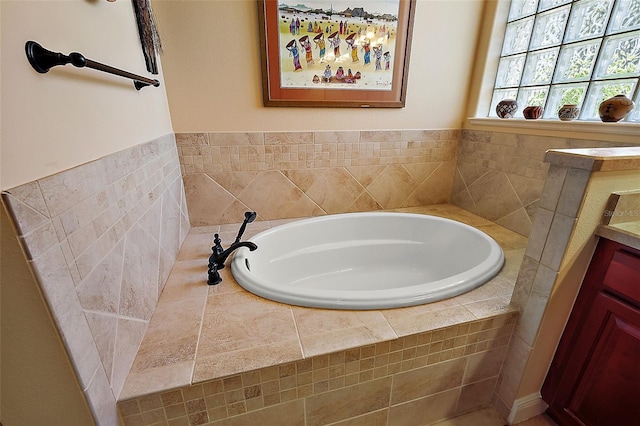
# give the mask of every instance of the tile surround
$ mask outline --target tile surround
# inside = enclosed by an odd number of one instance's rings
[[[444,130],[236,133],[181,133],[176,136],[192,225],[198,226],[237,222],[245,210],[256,210],[262,219],[269,220],[358,211],[367,211],[445,203],[449,202],[525,236],[531,232],[537,206],[549,167],[544,161],[545,152],[550,149],[628,146],[633,144],[611,143],[594,140],[538,136],[496,132],[448,129]]]
[[[450,408],[434,417],[433,421],[444,419],[489,404],[515,321],[515,313],[498,315],[493,318],[444,328],[379,343],[240,373],[234,375],[119,402],[119,406],[126,425],[139,424],[202,424],[252,424],[250,419],[264,419],[271,412],[288,412],[287,405],[302,402],[298,416],[288,413],[286,417],[279,417],[261,424],[326,424],[382,410],[384,419],[397,421],[404,416],[412,417],[414,422],[397,424],[424,424],[412,409],[408,414],[406,404],[418,402],[424,404],[443,396],[442,392],[449,392],[445,399]],[[425,411],[426,416],[434,415]]]
[[[509,298],[526,241],[523,237],[452,205],[436,205],[396,210],[430,214],[458,219],[486,231],[504,246],[508,262],[499,276],[484,286],[462,296],[426,305],[379,311],[339,311],[294,307],[266,300],[248,293],[236,283],[226,267],[223,271],[223,283],[214,287],[206,287],[206,267],[212,232],[220,232],[223,240],[233,239],[238,225],[193,227],[186,240],[154,314],[122,394],[119,406],[126,425],[179,424],[324,424],[349,420],[359,424],[418,424],[437,421],[490,404],[505,353],[516,319],[516,313],[509,305]],[[252,222],[246,237],[283,222]],[[422,419],[413,415],[419,408],[427,416]],[[357,401],[349,396],[359,394]]]
[[[193,226],[236,222],[246,209],[256,210],[264,220],[312,216],[333,213],[376,210],[450,202],[528,237],[533,225],[533,219],[548,169],[543,157],[548,149],[623,146],[632,144],[610,143],[592,140],[524,135],[496,132],[461,130],[399,130],[390,131],[232,133],[184,133],[176,135],[181,164]],[[274,207],[273,199],[280,202]]]
[[[174,136],[168,135],[77,167],[3,192],[2,198],[11,214],[30,264],[36,275],[97,424],[118,424],[116,398],[120,393],[167,277],[189,228],[189,222]]]
[[[460,130],[396,130],[388,131],[214,133],[178,133],[176,137],[192,226],[203,226],[237,222],[245,210],[257,211],[261,219],[270,220],[359,211],[367,211],[445,203],[449,202]]]

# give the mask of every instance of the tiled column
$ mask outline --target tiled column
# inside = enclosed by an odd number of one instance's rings
[[[497,392],[497,407],[506,418],[516,398],[523,374],[527,367],[529,357],[536,342],[539,328],[545,312],[551,291],[556,281],[561,262],[569,241],[587,185],[590,171],[563,166],[551,165],[542,193],[527,247],[511,301],[522,313],[511,343],[510,351],[503,368],[501,382]]]
[[[597,224],[596,218],[603,213],[608,193],[589,198],[594,172],[612,172],[616,173],[619,188],[611,187],[610,192],[640,185],[638,178],[640,167],[639,148],[619,148],[615,149],[553,150],[546,153],[545,161],[551,164],[540,199],[533,226],[515,287],[511,302],[521,313],[501,375],[495,401],[496,408],[512,423],[525,419],[546,409],[546,405],[535,391],[531,394],[533,382],[542,384],[546,370],[541,360],[545,359],[545,352],[556,345],[594,248],[596,239],[594,235]],[[554,333],[542,333],[542,326],[553,322]],[[552,295],[565,306],[560,306],[558,301],[550,310]],[[566,259],[569,248],[573,250],[571,262]],[[578,222],[583,223],[579,232],[575,232]],[[620,172],[629,177],[620,179]],[[591,204],[584,203],[586,199],[591,200]]]

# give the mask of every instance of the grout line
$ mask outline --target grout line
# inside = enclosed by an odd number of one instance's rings
[[[302,340],[300,334],[297,320],[293,311],[293,307],[289,305],[289,310],[292,318],[296,333],[299,347],[302,355],[303,359],[308,359],[303,346],[302,344]]]
[[[190,378],[190,382],[193,386],[195,371],[196,367],[198,358],[198,350],[200,345],[200,341],[204,322],[204,318],[207,306],[209,289],[204,293],[204,301],[200,318],[200,322],[198,331],[197,336],[196,346],[194,351],[193,364],[191,370]]]

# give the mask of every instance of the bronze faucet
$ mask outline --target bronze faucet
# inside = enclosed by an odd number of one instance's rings
[[[234,242],[225,250],[220,243],[222,242],[217,232],[214,236],[214,245],[212,248],[212,254],[209,259],[208,270],[208,279],[207,284],[214,285],[221,283],[222,279],[218,271],[224,268],[226,260],[232,252],[241,247],[247,247],[251,251],[257,250],[257,245],[252,242],[248,241],[241,242],[240,239],[246,228],[247,223],[253,222],[257,216],[256,212],[246,212],[244,221],[238,233]]]

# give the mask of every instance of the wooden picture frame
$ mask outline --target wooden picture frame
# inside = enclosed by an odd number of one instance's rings
[[[274,0],[257,0],[258,8],[263,76],[263,98],[265,106],[352,107],[378,107],[401,108],[405,106],[405,101],[415,0],[377,0],[373,1],[351,0],[313,0],[294,2],[297,6],[291,7]]]

